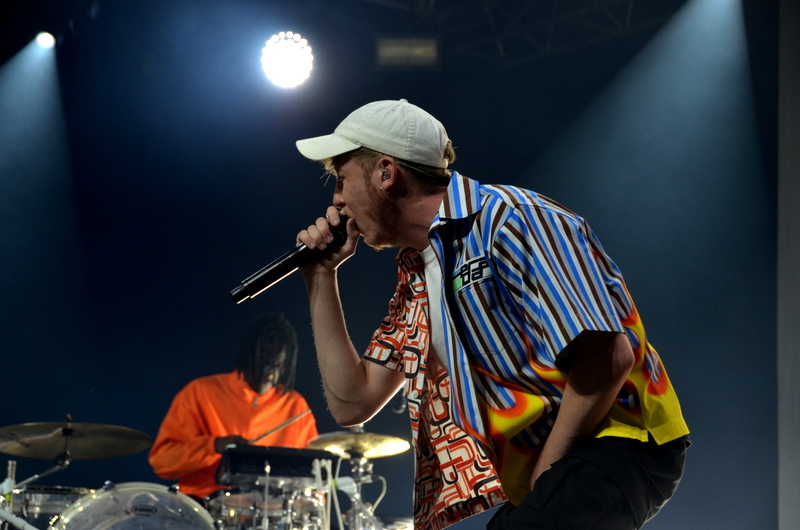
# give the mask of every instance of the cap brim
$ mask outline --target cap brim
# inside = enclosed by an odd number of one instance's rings
[[[311,160],[317,161],[331,158],[350,151],[357,149],[361,146],[334,134],[322,136],[297,141],[296,146],[302,155]]]

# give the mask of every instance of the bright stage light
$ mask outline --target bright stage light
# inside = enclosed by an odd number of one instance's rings
[[[36,36],[36,40],[40,47],[45,48],[52,48],[55,44],[55,39],[53,35],[49,33],[45,32],[41,32]]]
[[[290,32],[281,32],[277,35],[273,35],[262,50],[262,66],[268,79],[278,86],[286,88],[292,88],[301,84],[309,77],[313,64],[313,57],[311,48],[306,40],[296,33]]]

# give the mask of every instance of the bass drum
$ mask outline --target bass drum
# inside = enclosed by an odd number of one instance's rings
[[[130,482],[107,486],[83,497],[74,503],[53,521],[52,528],[59,530],[214,530],[213,520],[208,512],[198,503],[188,496],[163,485],[140,482]]]

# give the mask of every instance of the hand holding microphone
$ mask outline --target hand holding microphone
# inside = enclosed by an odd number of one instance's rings
[[[293,249],[275,260],[268,265],[247,278],[230,293],[233,300],[238,304],[249,298],[253,298],[295,271],[300,267],[318,260],[328,252],[339,248],[346,243],[348,237],[347,230],[347,216],[337,213],[333,214],[338,217],[338,224],[335,225],[328,223],[328,228],[332,234],[333,240],[327,243],[324,249],[318,248],[309,248],[306,244],[301,242]]]

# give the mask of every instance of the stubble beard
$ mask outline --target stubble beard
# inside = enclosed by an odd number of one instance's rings
[[[367,185],[367,193],[370,204],[370,209],[369,214],[375,221],[379,231],[374,235],[372,243],[366,243],[377,251],[399,246],[399,230],[400,209],[394,200],[385,192],[381,189],[379,190],[371,185]]]

